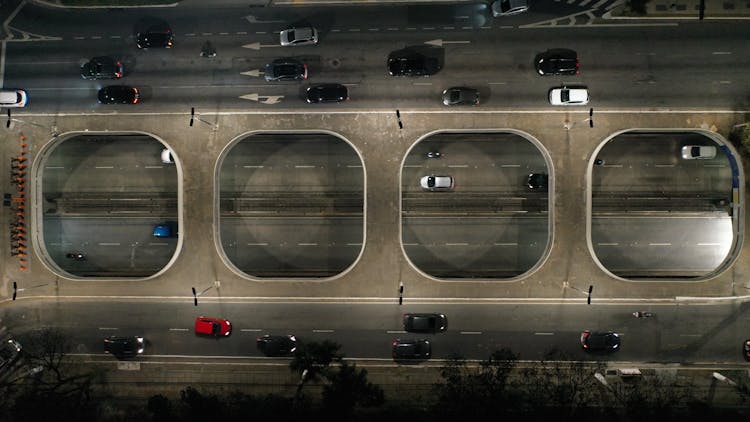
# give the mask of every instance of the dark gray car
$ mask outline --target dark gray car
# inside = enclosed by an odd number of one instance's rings
[[[392,355],[394,360],[398,362],[399,361],[416,362],[426,360],[431,357],[431,345],[429,341],[425,339],[398,339],[393,341],[392,346]]]
[[[107,79],[119,79],[124,75],[124,71],[122,63],[110,57],[104,56],[97,57],[94,57],[81,66],[81,77],[88,80]]]
[[[436,313],[407,313],[403,315],[403,322],[404,330],[408,332],[434,333],[443,332],[447,329],[447,319],[444,314]]]
[[[303,80],[307,78],[308,76],[307,66],[298,60],[287,58],[280,59],[277,59],[265,66],[264,77],[266,81],[288,81]]]

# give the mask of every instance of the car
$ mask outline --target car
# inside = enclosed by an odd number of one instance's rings
[[[442,96],[442,103],[447,106],[462,105],[479,105],[479,93],[476,89],[464,87],[452,87],[443,91]]]
[[[746,360],[750,361],[750,339],[746,339],[743,344],[743,355]]]
[[[309,87],[306,91],[306,101],[309,103],[335,103],[347,101],[349,100],[348,90],[346,86],[336,83],[330,83],[326,84],[320,84]]]
[[[551,105],[584,105],[588,103],[589,97],[587,88],[583,87],[571,87],[563,86],[559,88],[554,88],[549,91],[549,101]]]
[[[620,335],[612,331],[593,331],[587,330],[582,332],[580,339],[582,348],[587,351],[596,352],[610,352],[618,350],[620,345]]]
[[[404,330],[408,332],[435,333],[444,332],[447,328],[447,319],[445,315],[440,313],[407,313],[403,315],[403,322]]]
[[[144,338],[140,336],[114,336],[114,335],[104,339],[104,352],[110,354],[118,358],[123,358],[134,357],[144,352]]]
[[[122,85],[114,85],[112,86],[107,86],[100,89],[98,93],[98,99],[101,104],[135,104],[139,102],[140,96],[138,89],[133,87]]]
[[[576,51],[570,49],[560,48],[550,49],[536,56],[535,61],[535,68],[538,74],[543,76],[554,75],[576,75],[580,73],[580,65],[578,56]]]
[[[169,27],[163,26],[154,26],[143,32],[136,33],[136,44],[139,49],[158,48],[171,48],[174,43],[174,38],[173,33]]]
[[[291,46],[312,45],[316,45],[318,42],[318,32],[313,26],[304,26],[300,27],[294,27],[280,31],[280,42],[281,46]]]
[[[392,356],[395,361],[413,361],[426,360],[431,357],[431,345],[428,339],[397,339],[392,342]]]
[[[282,59],[277,59],[265,66],[264,77],[266,81],[286,81],[303,80],[308,77],[307,65],[295,59],[287,58],[280,58]]]
[[[681,154],[682,158],[687,160],[696,159],[712,159],[716,157],[717,153],[717,149],[715,146],[707,145],[684,145],[681,150]]]
[[[3,341],[0,345],[0,371],[6,371],[19,359],[22,348],[20,343],[14,339],[10,338]]]
[[[168,221],[155,225],[152,232],[153,237],[162,238],[170,238],[177,237],[178,229],[177,231],[178,226],[176,222]]]
[[[545,173],[532,173],[527,176],[527,182],[526,184],[529,189],[534,190],[541,190],[546,191],[548,188],[548,175]]]
[[[124,69],[122,63],[119,61],[107,56],[100,56],[92,58],[81,66],[81,77],[86,80],[109,79],[118,79],[124,76]]]
[[[21,89],[7,89],[3,88],[5,89],[0,89],[0,107],[9,108],[25,107],[28,100],[28,96],[25,90]]]
[[[288,356],[294,353],[297,348],[297,338],[293,335],[264,335],[264,336],[256,338],[256,344],[258,349],[266,356]]]
[[[387,64],[389,73],[392,76],[428,76],[436,74],[441,68],[438,58],[433,57],[429,57],[415,51],[407,49],[402,49],[390,53]]]
[[[173,154],[169,148],[163,148],[161,152],[160,156],[162,164],[174,164],[174,158]]]
[[[209,317],[201,316],[196,318],[195,323],[195,334],[214,336],[217,337],[223,337],[231,335],[232,327],[229,320]]]
[[[529,9],[527,0],[497,0],[492,3],[491,8],[493,17],[497,17],[508,16],[519,14],[527,11]]]
[[[424,190],[433,191],[448,191],[454,189],[454,180],[452,176],[427,175],[421,178],[420,181],[420,185]]]

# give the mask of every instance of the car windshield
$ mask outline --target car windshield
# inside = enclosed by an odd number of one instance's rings
[[[561,90],[561,102],[569,102],[570,100],[570,91],[568,90]]]
[[[435,185],[436,178],[432,176],[428,178],[427,182],[429,187],[434,187]]]

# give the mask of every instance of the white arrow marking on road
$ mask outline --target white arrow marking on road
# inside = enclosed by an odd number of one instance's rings
[[[259,50],[263,47],[263,48],[274,47],[281,47],[281,45],[280,44],[266,45],[261,45],[260,42],[255,42],[257,43],[246,44],[241,47],[245,48]]]
[[[427,41],[424,43],[426,44],[432,45],[440,47],[444,44],[468,44],[471,42],[469,41],[445,41],[441,39],[437,39],[433,40]]]
[[[244,72],[241,72],[242,75],[251,76],[257,77],[260,76],[260,70],[259,70],[255,69],[257,70],[252,70]]]
[[[250,23],[282,23],[286,21],[280,20],[259,20],[256,16],[252,15],[248,15],[244,18]]]
[[[279,102],[284,96],[261,96],[256,93],[248,94],[240,96],[239,98],[245,99],[253,101],[259,101],[266,104],[274,104]]]

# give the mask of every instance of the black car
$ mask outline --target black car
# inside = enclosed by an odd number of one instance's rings
[[[431,345],[429,341],[425,339],[397,339],[392,342],[392,356],[395,361],[417,361],[426,360],[431,357]]]
[[[404,330],[408,332],[436,333],[445,331],[447,328],[447,319],[444,314],[436,313],[407,313],[403,315],[403,322]]]
[[[620,345],[620,335],[611,331],[593,331],[586,330],[581,335],[581,345],[584,350],[594,352],[610,352],[618,350]]]
[[[433,57],[429,57],[414,51],[408,50],[399,50],[391,53],[388,58],[388,71],[391,76],[428,76],[436,74],[441,68],[438,58]]]
[[[139,100],[139,92],[137,88],[121,85],[117,85],[115,86],[107,86],[99,90],[98,97],[99,102],[103,104],[136,104]]]
[[[267,356],[287,356],[295,352],[297,347],[297,341],[295,335],[265,335],[256,339],[256,344],[258,349]]]
[[[527,187],[532,190],[546,191],[548,188],[548,175],[544,173],[530,173],[527,178]]]
[[[443,91],[442,98],[443,104],[448,106],[459,105],[479,105],[479,93],[476,89],[464,87],[452,87]]]
[[[306,92],[306,101],[309,103],[336,103],[346,101],[349,99],[348,90],[346,86],[340,84],[333,83],[329,84],[320,84],[309,87]]]
[[[136,38],[136,44],[139,49],[158,48],[171,48],[174,42],[174,38],[171,29],[163,27],[153,27],[145,31],[137,33]]]
[[[19,342],[13,339],[8,339],[0,343],[0,373],[4,373],[6,371],[15,364],[15,362],[19,359],[22,348]]]
[[[266,81],[284,81],[303,80],[308,77],[307,65],[295,59],[285,58],[280,59],[277,59],[265,66],[264,77]]]
[[[120,79],[124,74],[123,66],[121,62],[106,56],[101,56],[99,57],[94,57],[86,63],[81,66],[81,77],[88,80],[105,79]]]
[[[136,356],[144,352],[144,338],[137,336],[111,336],[104,339],[104,352],[110,354],[118,358],[127,358]]]
[[[575,75],[579,74],[579,60],[576,52],[569,49],[551,49],[538,55],[535,60],[535,68],[540,75]]]

